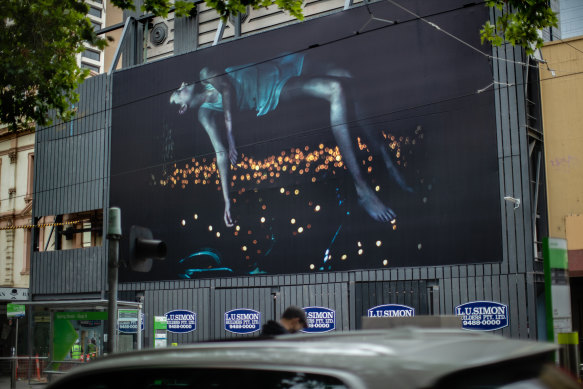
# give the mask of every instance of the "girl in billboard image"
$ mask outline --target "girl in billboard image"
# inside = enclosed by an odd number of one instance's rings
[[[179,89],[171,94],[170,103],[179,105],[179,114],[183,114],[188,110],[198,109],[198,120],[207,132],[216,155],[225,207],[224,214],[224,222],[229,228],[235,224],[231,213],[231,201],[229,193],[229,163],[236,166],[238,153],[233,132],[233,110],[254,111],[258,117],[267,114],[291,99],[309,97],[324,100],[329,104],[330,128],[348,170],[353,178],[359,203],[373,219],[382,222],[390,222],[396,218],[395,212],[381,201],[370,186],[366,182],[358,162],[348,124],[348,113],[349,109],[358,111],[358,105],[349,98],[349,86],[350,74],[345,70],[333,67],[310,63],[303,54],[290,54],[267,62],[230,67],[224,70],[216,70],[205,67],[200,72],[201,87],[197,88],[194,84],[183,83]],[[392,179],[405,191],[411,191],[401,176],[387,151],[371,128],[363,126],[364,131],[372,146],[374,152],[380,155]],[[226,132],[227,146],[221,133],[223,125]]]

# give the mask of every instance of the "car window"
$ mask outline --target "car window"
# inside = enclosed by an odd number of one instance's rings
[[[77,377],[73,380],[66,377],[50,389],[115,389],[119,388],[146,389],[215,389],[253,388],[278,389],[343,389],[348,388],[339,379],[325,375],[307,373],[278,371],[233,369],[177,369],[159,368],[157,369],[132,369],[88,375]]]

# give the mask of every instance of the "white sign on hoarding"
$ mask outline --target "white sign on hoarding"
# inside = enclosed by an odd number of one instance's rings
[[[23,301],[28,300],[29,296],[29,288],[14,288],[0,287],[0,301]]]

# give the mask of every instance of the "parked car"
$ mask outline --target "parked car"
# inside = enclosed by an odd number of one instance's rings
[[[265,340],[217,342],[139,351],[109,356],[72,371],[50,385],[50,389],[169,388],[270,388],[317,389],[404,388],[501,388],[507,389],[579,387],[575,381],[556,369],[551,362],[555,349],[552,344],[514,340],[490,334],[444,329],[397,328],[399,329],[344,332],[321,335],[287,335]]]

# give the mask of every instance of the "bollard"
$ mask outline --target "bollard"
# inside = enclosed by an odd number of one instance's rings
[[[37,352],[35,360],[36,368],[37,379],[40,383],[41,379],[40,366],[38,357],[38,353]]]
[[[578,343],[578,332],[571,332],[567,333],[557,333],[559,346],[560,344],[559,355],[559,365],[579,380],[580,380]]]

